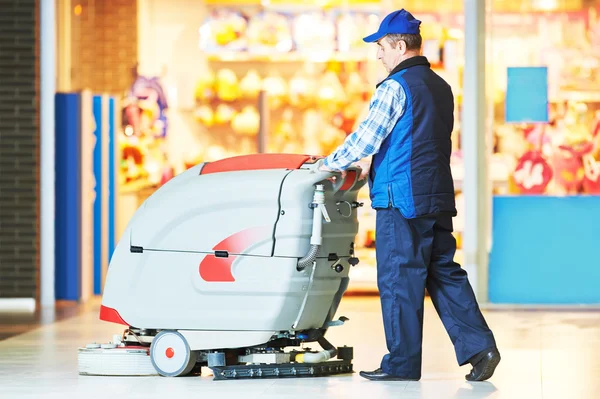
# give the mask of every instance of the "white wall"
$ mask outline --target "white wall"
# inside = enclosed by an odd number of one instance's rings
[[[198,72],[205,63],[204,59],[198,46],[198,30],[201,24],[206,17],[206,8],[202,1],[178,0],[138,0],[138,45],[140,65],[142,74],[160,74],[163,68],[167,67],[167,78],[179,88],[178,103],[183,108],[190,108],[193,104],[193,91]]]
[[[194,102],[194,88],[199,74],[206,64],[198,45],[198,30],[206,15],[206,7],[202,1],[178,0],[138,0],[138,48],[139,70],[142,75],[152,76],[163,75],[166,67],[163,83],[169,94],[169,136],[167,142],[169,159],[177,164],[182,164],[187,154],[202,145],[202,127],[191,119]]]

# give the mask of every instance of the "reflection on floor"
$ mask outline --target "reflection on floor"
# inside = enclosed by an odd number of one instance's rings
[[[487,310],[485,315],[496,336],[503,359],[490,382],[468,383],[463,379],[470,366],[458,368],[452,346],[429,300],[427,300],[424,333],[423,376],[420,382],[370,382],[355,374],[332,377],[271,380],[221,381],[215,383],[206,368],[204,376],[180,378],[148,377],[91,377],[77,375],[77,347],[93,341],[109,341],[113,333],[122,333],[122,327],[98,321],[97,304],[75,316],[47,324],[41,324],[34,330],[0,341],[0,395],[1,399],[30,397],[34,398],[117,398],[184,397],[207,398],[215,397],[234,398],[452,398],[600,398],[600,311],[535,311]],[[354,346],[356,371],[377,368],[385,349],[379,302],[377,298],[346,297],[338,314],[351,318],[344,326],[332,328],[327,335],[332,344]]]
[[[21,313],[14,311],[4,311],[0,310],[0,341],[32,330],[44,325],[50,324],[62,320],[84,313],[93,309],[93,303],[82,305],[69,301],[59,301],[54,308],[39,310],[33,313]]]

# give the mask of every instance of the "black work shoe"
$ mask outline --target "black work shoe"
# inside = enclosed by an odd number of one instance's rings
[[[490,350],[483,354],[482,358],[474,365],[470,373],[465,376],[466,380],[471,381],[483,381],[489,379],[493,374],[495,370],[501,359],[499,351],[495,348]]]
[[[373,381],[418,381],[418,379],[412,379],[399,376],[391,375],[386,373],[380,368],[376,369],[376,370],[368,372],[369,371],[360,371],[360,376]]]

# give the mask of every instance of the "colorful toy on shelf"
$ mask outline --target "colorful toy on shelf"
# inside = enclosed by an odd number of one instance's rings
[[[348,96],[352,101],[363,101],[368,99],[370,93],[369,88],[366,82],[362,79],[361,75],[357,71],[358,67],[354,66],[356,67],[352,67],[347,80],[345,83],[345,89]]]
[[[556,180],[559,191],[565,194],[576,194],[580,192],[584,177],[584,168],[583,157],[590,153],[593,147],[592,142],[580,143],[574,145],[559,145],[553,157],[556,171]]]
[[[584,192],[588,194],[600,195],[600,162],[595,159],[591,154],[588,154],[583,156],[584,175],[582,184]]]
[[[540,151],[527,151],[519,160],[517,164],[516,169],[513,175],[514,182],[517,186],[521,194],[544,194],[546,191],[553,175],[552,169]]]
[[[319,88],[317,94],[317,104],[321,110],[334,114],[336,113],[346,105],[347,101],[347,96],[341,83],[338,77],[332,70],[327,71],[319,83]]]
[[[166,95],[158,77],[147,77],[139,75],[135,67],[134,72],[134,83],[123,101],[122,116],[122,133],[117,139],[120,150],[121,163],[120,168],[119,181],[124,184],[135,182],[150,185],[157,185],[169,179],[173,172],[166,155],[166,151],[164,143],[167,136],[168,126],[166,113],[168,106]]]
[[[139,140],[135,139],[129,140],[120,140],[119,145],[121,163],[120,161],[119,176],[120,184],[125,184],[145,178],[148,174],[144,167],[144,154],[139,144]]]
[[[122,126],[124,134],[128,137],[140,135],[141,117],[141,110],[137,102],[132,99],[125,99],[123,104],[122,113]]]
[[[555,170],[555,175],[556,189],[559,193],[566,194],[576,194],[581,192],[585,174],[583,159],[584,156],[591,153],[594,147],[590,130],[585,123],[585,115],[587,111],[586,104],[573,102],[569,104],[564,120],[564,126],[562,130],[562,139],[556,147],[553,157],[553,163]]]
[[[146,135],[161,138],[166,137],[166,117],[161,115],[161,111],[158,105],[155,101],[150,99],[146,100],[140,100],[138,101],[140,112],[140,130]]]
[[[497,139],[497,148],[498,152],[505,154],[516,160],[526,152],[531,146],[526,139],[519,128],[513,125],[506,124],[508,125],[495,126],[495,136]],[[459,139],[454,141],[458,143]]]
[[[217,106],[214,119],[216,124],[227,124],[231,122],[237,113],[234,108],[227,104],[222,103]]]
[[[250,69],[246,74],[240,81],[240,88],[242,96],[246,98],[253,99],[257,98],[261,90],[262,84],[262,80],[258,72],[254,69]]]
[[[213,71],[209,68],[197,74],[199,75],[198,79],[196,83],[194,95],[196,102],[208,102],[214,99],[216,95],[216,77]]]
[[[280,13],[267,11],[259,13],[251,18],[247,28],[248,46],[248,51],[252,53],[259,53],[288,52],[292,50],[293,44],[291,28],[289,18],[285,15]]]
[[[209,16],[199,29],[199,48],[207,52],[216,52],[224,50],[229,50],[238,51],[247,49],[247,27],[248,23],[247,19],[242,13],[224,8],[220,8],[212,11]]]
[[[337,41],[337,47],[338,51],[345,52],[349,51],[354,52],[359,52],[366,55],[372,48],[361,39],[378,29],[380,22],[380,16],[374,12],[368,12],[340,10],[336,17]]]
[[[302,129],[303,149],[299,152],[310,154],[325,154],[319,142],[319,138],[322,130],[322,120],[317,110],[313,108],[310,108],[303,112],[301,125]]]
[[[590,155],[596,159],[600,159],[600,110],[596,110],[594,114],[594,119],[592,123],[593,126],[592,131],[593,149]]]
[[[125,135],[119,139],[120,157],[121,161],[119,179],[122,184],[137,182],[141,182],[148,185],[161,185],[173,175],[173,168],[168,162],[165,149],[162,142],[151,137],[137,136],[126,137]]]
[[[168,128],[167,115],[168,104],[166,95],[158,77],[146,77],[139,75],[135,72],[135,80],[129,92],[125,101],[125,118],[124,123],[133,127],[135,134],[151,135],[157,137],[166,137]],[[134,115],[135,111],[139,112],[139,115]]]
[[[231,126],[234,131],[235,132],[241,135],[254,136],[258,134],[259,127],[260,123],[260,118],[259,114],[257,110],[254,106],[247,106],[243,108],[242,112],[238,113],[233,119]]]
[[[321,146],[323,154],[328,154],[334,151],[344,140],[346,136],[344,132],[334,126],[330,124],[326,124],[323,128],[320,136],[319,137],[319,143]]]
[[[289,98],[290,104],[296,107],[305,108],[315,104],[316,94],[318,89],[316,80],[312,77],[304,70],[300,70],[290,79],[289,86]]]
[[[596,143],[596,147],[600,147],[600,134],[599,136],[600,130],[600,110],[596,110],[594,114],[594,119],[593,123],[592,136],[594,139]],[[598,148],[596,148],[597,152]]]
[[[232,70],[227,68],[223,68],[217,72],[216,83],[216,88],[217,96],[220,100],[228,102],[234,101],[241,97],[241,91],[240,86],[237,75]]]
[[[286,103],[288,96],[288,87],[287,83],[281,76],[276,73],[272,73],[263,80],[263,89],[268,95],[269,101],[269,105],[271,109],[276,109],[280,107]]]
[[[272,135],[269,138],[269,151],[273,152],[288,153],[302,153],[302,137],[298,133],[298,131],[295,127],[293,121],[294,114],[291,108],[286,108],[283,112],[281,121],[276,125]]]
[[[215,115],[211,107],[207,105],[199,105],[194,112],[194,116],[197,121],[206,127],[212,127],[215,123]]]
[[[324,12],[305,12],[297,15],[293,22],[293,34],[296,51],[318,58],[329,55],[336,50],[336,27],[331,15]]]
[[[348,105],[341,110],[335,114],[332,120],[334,126],[342,131],[347,135],[355,131],[357,127],[357,123],[363,122],[359,118],[365,104],[357,101],[349,102]]]

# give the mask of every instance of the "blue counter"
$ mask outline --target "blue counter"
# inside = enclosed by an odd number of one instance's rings
[[[600,304],[600,196],[582,196],[562,197],[540,196],[498,196],[493,199],[493,239],[489,267],[489,302],[494,303],[517,304]]]

